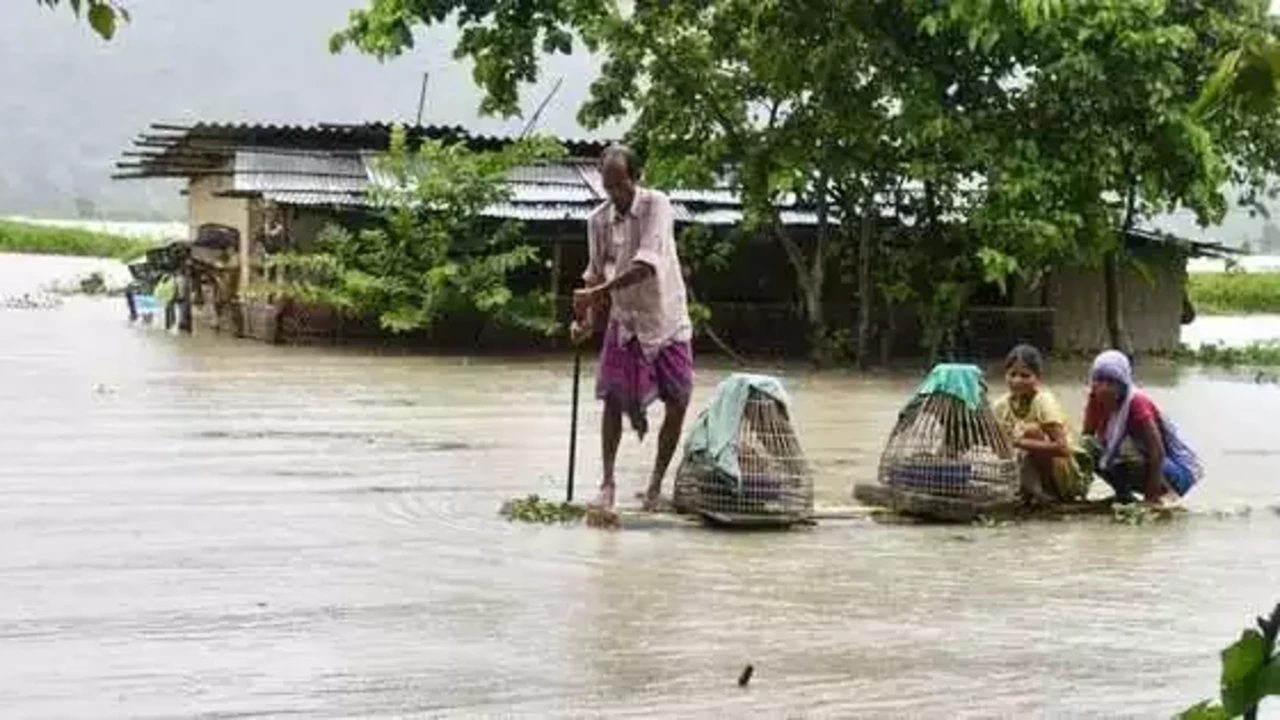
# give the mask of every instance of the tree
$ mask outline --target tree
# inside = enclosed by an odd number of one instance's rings
[[[130,17],[126,8],[113,0],[65,0],[77,18],[85,16],[93,30],[101,37],[107,41],[113,38],[119,25],[124,22],[128,22]],[[62,4],[63,0],[36,0],[37,4],[45,7],[56,8]]]
[[[495,321],[551,333],[557,326],[552,319],[549,300],[543,293],[516,294],[509,285],[512,273],[537,261],[537,249],[523,241],[519,222],[496,223],[483,215],[486,208],[510,198],[503,178],[514,167],[562,155],[564,149],[552,140],[537,138],[520,140],[497,152],[473,152],[463,144],[424,139],[416,150],[410,148],[404,128],[395,128],[388,152],[377,160],[376,169],[386,179],[372,185],[372,199],[380,211],[377,225],[357,231],[332,226],[324,234],[322,252],[306,256],[287,256],[277,263],[303,275],[300,279],[263,284],[256,292],[327,303],[351,312],[377,315],[382,327],[395,333],[430,328],[439,318],[473,312]]]
[[[1124,255],[1123,237],[1144,218],[1182,206],[1193,210],[1204,225],[1220,220],[1226,209],[1225,186],[1231,175],[1231,152],[1244,144],[1231,139],[1233,130],[1226,123],[1208,124],[1193,111],[1198,91],[1213,70],[1215,53],[1252,30],[1266,17],[1255,0],[1199,2],[1188,0],[1108,0],[1091,3],[1070,3],[1057,0],[1012,0],[1003,4],[965,0],[951,4],[936,22],[966,28],[977,40],[1018,60],[1021,87],[1005,119],[1008,144],[991,159],[985,196],[973,216],[974,226],[988,242],[991,258],[1013,258],[1002,267],[1031,272],[1063,260],[1104,267],[1106,318],[1112,345],[1129,352],[1130,343],[1121,322],[1118,269]]]
[[[580,118],[588,127],[625,116],[634,119],[630,137],[649,158],[651,177],[672,184],[706,185],[719,172],[738,186],[750,224],[774,235],[789,257],[815,349],[829,343],[823,285],[833,258],[852,261],[861,290],[857,339],[865,362],[874,324],[873,301],[880,300],[891,335],[894,303],[911,303],[921,316],[928,348],[935,351],[954,335],[967,297],[980,278],[1002,283],[1015,274],[1032,280],[1063,261],[1100,268],[1107,279],[1106,316],[1113,345],[1129,347],[1121,322],[1118,271],[1125,258],[1123,236],[1146,217],[1177,207],[1189,207],[1207,224],[1225,213],[1224,184],[1242,178],[1259,188],[1280,154],[1280,129],[1262,132],[1233,112],[1211,119],[1196,111],[1195,99],[1224,50],[1268,30],[1263,0],[1103,0],[1081,4],[1062,0],[811,0],[789,3],[736,0],[638,0],[625,12],[606,0],[532,0],[518,6],[481,0],[371,0],[332,41],[335,51],[350,44],[383,58],[412,46],[414,27],[456,20],[463,33],[454,55],[472,58],[485,112],[516,114],[519,85],[536,80],[542,53],[569,53],[579,41],[605,59]],[[840,225],[820,224],[816,240],[805,248],[783,229],[775,203],[792,194]],[[891,196],[900,224],[891,230],[879,226],[879,207]]]
[[[809,73],[838,61],[847,63],[829,42],[808,44],[816,52],[793,55],[778,52],[779,47],[797,47],[830,32],[823,14],[798,4],[726,0],[709,4],[641,2],[626,16],[607,1],[544,0],[520,6],[523,12],[479,0],[430,0],[415,5],[373,0],[368,9],[353,12],[348,28],[333,38],[335,51],[349,44],[380,57],[394,56],[413,44],[413,26],[438,24],[455,16],[463,32],[454,55],[475,60],[475,81],[486,92],[481,111],[507,115],[517,114],[518,85],[536,80],[542,52],[571,52],[575,36],[606,57],[601,76],[592,83],[592,99],[580,110],[580,121],[590,128],[627,115],[636,119],[628,138],[647,159],[646,174],[651,181],[670,186],[707,186],[724,177],[734,183],[742,196],[747,226],[776,238],[792,267],[815,352],[828,343],[823,294],[832,238],[833,207],[829,179],[831,169],[814,156],[823,152],[822,137],[815,130],[825,119],[808,96]],[[815,207],[821,220],[814,240],[807,248],[785,228],[776,209],[779,200],[793,195]]]
[[[1249,209],[1252,215],[1270,216],[1264,201],[1276,198],[1274,179],[1280,172],[1280,31],[1267,13],[1267,3],[1251,2],[1243,32],[1232,33],[1219,47],[1217,68],[1203,85],[1192,111],[1193,115],[1217,129],[1230,156],[1234,183],[1241,192],[1239,204]]]
[[[905,300],[899,283],[883,288],[875,279],[881,200],[911,172],[928,173],[935,220],[946,214],[958,169],[967,164],[954,156],[964,139],[946,119],[946,87],[990,69],[966,62],[957,70],[949,68],[957,43],[940,53],[916,27],[930,3],[819,1],[783,3],[742,0],[639,2],[627,13],[602,0],[542,0],[515,7],[476,0],[427,0],[411,5],[391,0],[371,0],[369,7],[352,13],[348,27],[332,39],[335,51],[350,45],[385,59],[413,45],[413,28],[456,18],[463,34],[454,54],[475,61],[474,81],[485,91],[482,111],[508,115],[517,113],[518,87],[537,78],[543,52],[570,52],[577,38],[606,59],[579,118],[588,128],[628,116],[635,121],[628,137],[648,159],[648,177],[664,185],[705,186],[724,176],[740,191],[748,226],[771,236],[780,244],[791,266],[815,356],[827,356],[835,344],[824,309],[828,270],[844,244],[857,244],[859,294],[858,346],[863,363],[869,358],[875,300]],[[819,216],[813,239],[803,243],[781,223],[777,205],[788,196],[800,199]],[[937,284],[921,282],[929,308]],[[926,57],[926,70],[914,71],[917,55]],[[995,87],[974,82],[965,87]]]

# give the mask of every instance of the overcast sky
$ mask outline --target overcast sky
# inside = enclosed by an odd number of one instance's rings
[[[471,82],[470,66],[451,60],[454,36],[450,30],[428,33],[413,54],[385,63],[354,53],[330,56],[326,42],[360,0],[127,0],[135,19],[110,43],[100,41],[64,9],[51,13],[30,0],[0,0],[0,26],[5,32],[0,48],[0,213],[67,215],[79,197],[110,211],[140,209],[176,213],[183,208],[172,183],[109,181],[112,165],[134,136],[154,121],[191,122],[202,120],[294,123],[414,120],[422,73],[429,73],[426,123],[461,124],[489,133],[518,129],[523,122],[481,118],[475,113],[479,97]],[[582,56],[548,60],[542,82],[525,92],[524,108],[531,112],[560,76],[566,81],[540,118],[539,128],[561,135],[586,135],[574,118],[597,68],[592,59]],[[1261,222],[1235,212],[1222,227],[1202,232],[1187,218],[1176,220],[1169,226],[1189,235],[1230,240],[1260,235]]]

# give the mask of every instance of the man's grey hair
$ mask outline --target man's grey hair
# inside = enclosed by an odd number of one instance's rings
[[[639,182],[642,174],[642,166],[639,158],[633,149],[626,145],[616,143],[608,146],[601,154],[600,163],[602,168],[613,162],[621,162],[625,164],[628,174],[632,181]]]

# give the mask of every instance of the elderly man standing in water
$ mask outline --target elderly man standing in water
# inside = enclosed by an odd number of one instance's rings
[[[581,343],[599,329],[602,319],[607,319],[596,380],[596,395],[604,404],[602,431],[603,475],[596,506],[612,510],[616,498],[615,467],[624,413],[642,442],[648,429],[646,407],[659,398],[666,406],[653,469],[644,500],[645,510],[657,509],[663,480],[678,445],[694,379],[691,339],[692,331],[683,276],[674,238],[674,213],[669,199],[661,192],[640,186],[641,170],[634,152],[625,146],[612,145],[602,154],[600,168],[607,200],[588,217],[589,262],[583,276],[586,286],[574,293],[573,341]]]

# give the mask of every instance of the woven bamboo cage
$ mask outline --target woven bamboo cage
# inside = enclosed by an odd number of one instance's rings
[[[947,520],[968,520],[993,507],[1014,502],[1018,499],[1020,480],[1015,454],[1010,441],[1002,431],[987,400],[985,385],[978,381],[979,393],[976,404],[944,390],[917,393],[902,410],[880,458],[877,495],[887,498],[891,508],[902,513]],[[965,366],[965,370],[980,374],[977,368]]]
[[[686,453],[677,471],[672,500],[677,512],[699,514],[726,522],[788,525],[807,520],[813,516],[813,484],[810,469],[791,421],[785,401],[752,386],[748,391],[739,420],[736,439],[729,451],[735,453],[739,472],[736,478],[722,470],[709,453],[686,448]]]

